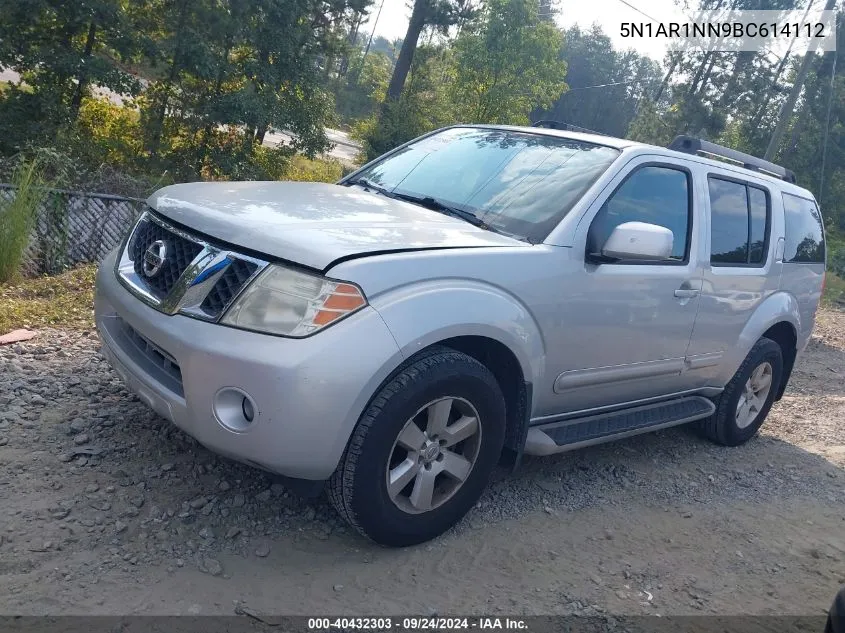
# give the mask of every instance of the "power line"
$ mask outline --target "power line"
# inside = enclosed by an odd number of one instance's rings
[[[581,90],[596,88],[608,87],[612,86],[621,85],[626,85],[630,82],[615,82],[609,83],[604,84],[587,86],[570,88],[566,93]]]
[[[618,0],[623,4],[627,6],[635,11],[640,14],[644,16],[653,22],[659,22],[661,21],[647,14],[626,0]]]

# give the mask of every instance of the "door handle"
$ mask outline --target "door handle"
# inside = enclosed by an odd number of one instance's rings
[[[677,298],[693,298],[699,295],[700,291],[698,289],[684,288],[679,288],[674,291],[674,296]]]

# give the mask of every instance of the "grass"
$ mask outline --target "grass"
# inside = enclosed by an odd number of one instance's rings
[[[826,278],[825,289],[822,298],[822,303],[827,306],[832,307],[840,307],[836,300],[845,299],[845,279],[828,270],[826,274]]]
[[[24,251],[28,244],[39,205],[43,197],[42,184],[37,164],[33,161],[20,165],[15,171],[12,182],[16,187],[14,198],[0,209],[0,281],[9,281],[18,274]]]
[[[96,270],[96,265],[85,265],[56,276],[27,279],[12,283],[0,284],[0,334],[19,328],[55,327],[74,329],[90,329],[94,328],[93,313],[93,304],[94,282]]]

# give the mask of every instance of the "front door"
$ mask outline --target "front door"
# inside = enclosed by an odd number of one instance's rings
[[[690,171],[675,164],[665,164],[639,156],[608,187],[579,223],[571,252],[571,273],[565,277],[560,302],[560,328],[554,331],[555,341],[549,341],[549,371],[554,381],[545,416],[630,402],[677,392],[685,388],[684,360],[695,320],[702,280],[697,254],[699,237],[695,219],[693,177]],[[599,251],[614,228],[621,223],[634,221],[651,223],[670,229],[674,235],[671,259],[659,262],[633,261],[594,263],[587,254]]]

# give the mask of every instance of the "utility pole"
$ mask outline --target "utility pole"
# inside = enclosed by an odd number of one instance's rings
[[[803,59],[791,91],[779,114],[779,118],[764,156],[764,160],[772,160],[779,146],[793,112],[795,104],[801,92],[812,62],[815,57],[815,52],[819,41],[813,38]],[[827,0],[824,11],[832,11],[837,0]]]
[[[377,27],[384,4],[384,0],[382,0],[380,5],[372,28],[370,33],[369,38],[362,57],[361,63],[361,67],[363,70],[364,63],[369,52],[375,31]]]

